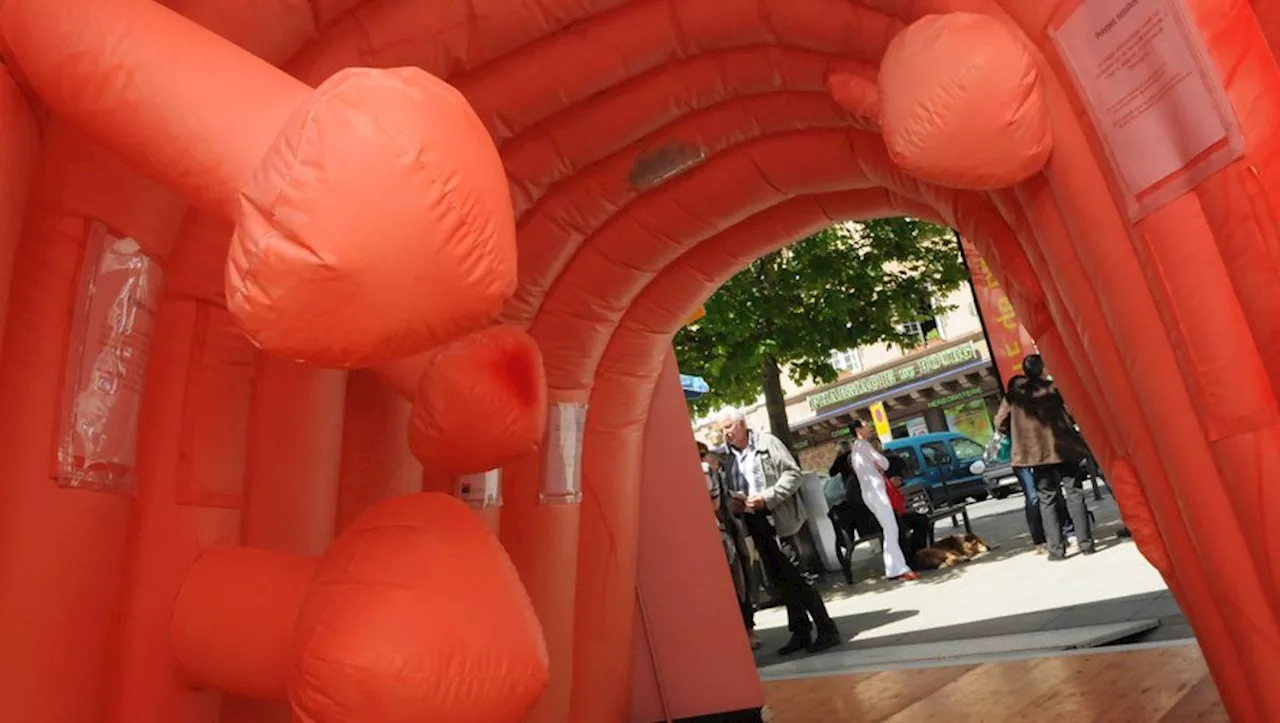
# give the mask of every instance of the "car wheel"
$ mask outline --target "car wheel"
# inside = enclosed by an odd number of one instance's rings
[[[980,502],[984,501],[988,498],[989,494],[985,492],[981,492],[970,496],[970,498],[975,502]]]
[[[996,499],[1004,499],[1010,496],[1011,492],[1009,490],[1001,488],[997,488],[990,493]]]

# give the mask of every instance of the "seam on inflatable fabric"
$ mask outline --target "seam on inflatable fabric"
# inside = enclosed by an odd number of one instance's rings
[[[373,123],[388,139],[402,150],[413,155],[413,165],[430,177],[435,178],[442,191],[437,198],[452,210],[459,220],[459,225],[463,228],[471,229],[482,228],[486,226],[474,211],[478,203],[467,204],[466,208],[460,206],[454,194],[463,191],[460,184],[448,184],[431,172],[432,166],[423,157],[432,147],[427,143],[407,143],[389,129],[377,116],[369,115]],[[459,104],[458,99],[429,86],[423,89],[430,95],[443,100],[454,107],[462,107],[464,111],[474,113],[466,103]],[[498,254],[481,250],[473,252],[482,258],[486,266],[496,261]],[[497,161],[503,173],[504,186],[507,179],[500,154]],[[487,131],[482,122],[476,119],[481,131],[487,136]],[[403,87],[407,84],[397,78],[395,85]],[[466,194],[478,198],[479,192],[472,191]],[[512,226],[514,232],[514,214],[512,214],[513,221]],[[384,75],[380,79],[387,79]]]
[[[1160,289],[1151,289],[1159,318],[1164,326],[1171,322],[1174,328],[1165,330],[1168,338],[1175,362],[1185,378],[1184,385],[1193,406],[1197,401],[1208,402],[1209,393],[1201,371],[1204,367],[1202,357],[1191,340],[1195,338],[1188,330],[1183,320],[1184,313],[1175,299],[1179,297],[1165,272],[1164,265],[1158,260],[1155,251],[1156,243],[1146,231],[1140,230],[1135,226],[1133,231],[1141,248],[1135,250],[1140,263],[1157,277]],[[1222,424],[1214,414],[1199,415],[1206,428],[1206,441],[1210,445],[1230,435],[1223,435],[1220,429]],[[1204,217],[1204,211],[1199,198],[1193,195],[1190,201],[1195,204],[1199,216]],[[1179,361],[1180,356],[1185,358],[1190,368],[1183,370]],[[1167,316],[1158,312],[1162,305],[1168,309]],[[1221,257],[1221,252],[1215,244],[1214,251]]]
[[[636,612],[645,635],[648,651],[648,658],[654,674],[658,692],[658,697],[664,723],[669,723],[673,720],[664,682],[658,654],[648,619],[646,606],[641,588],[637,584],[635,593],[637,606]]]
[[[317,40],[320,38],[325,27],[319,5],[319,0],[307,0],[308,7],[312,24],[313,41]],[[335,17],[335,22],[340,19]]]
[[[247,291],[259,268],[261,259],[276,238],[295,239],[297,230],[290,228],[288,235],[280,230],[275,209],[281,199],[292,186],[304,149],[308,148],[315,130],[315,117],[320,106],[344,84],[339,83],[332,87],[314,91],[302,102],[307,105],[295,151],[291,155],[287,171],[267,203],[259,204],[243,191],[239,195],[257,210],[259,214],[270,221],[271,232],[264,235],[250,247],[251,254],[247,254],[241,282],[237,287],[234,299],[238,302],[247,297]],[[268,156],[280,141],[282,133],[278,133],[268,151]],[[282,131],[291,127],[292,116]]]
[[[678,4],[673,0],[668,0],[666,14],[671,28],[674,41],[675,56],[682,60],[690,56],[691,47],[689,41],[688,35],[680,22]],[[667,713],[668,720],[671,718]]]
[[[349,20],[360,36],[360,43],[357,49],[357,54],[362,64],[373,65],[371,59],[375,51],[375,47],[367,26],[357,11],[366,5],[357,4],[346,14]]]
[[[1277,255],[1277,250],[1280,246],[1280,229],[1275,216],[1271,210],[1273,206],[1271,196],[1262,182],[1256,164],[1247,166],[1247,176],[1240,173],[1240,185],[1247,203],[1253,212],[1252,223],[1257,227],[1261,244],[1273,270],[1280,270],[1280,259]]]
[[[45,125],[43,116],[47,114],[37,95],[22,78],[20,74],[16,73],[18,69],[0,56],[0,72],[4,73],[23,99],[35,125],[40,139],[45,140]]]

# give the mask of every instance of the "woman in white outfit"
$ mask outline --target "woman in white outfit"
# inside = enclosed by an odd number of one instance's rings
[[[863,500],[878,522],[882,530],[882,547],[885,576],[891,579],[914,580],[918,577],[907,565],[900,545],[897,519],[886,489],[887,482],[884,473],[889,465],[887,458],[873,447],[868,440],[873,433],[871,426],[861,420],[854,420],[853,427],[856,439],[850,453],[852,468],[858,480]]]

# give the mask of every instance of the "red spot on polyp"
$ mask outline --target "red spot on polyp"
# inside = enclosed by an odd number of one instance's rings
[[[495,375],[499,378],[505,378],[511,391],[513,400],[526,408],[536,405],[539,397],[539,386],[541,382],[537,367],[537,349],[516,348],[504,350],[499,361],[500,368]]]
[[[546,410],[545,375],[537,343],[524,331],[513,326],[495,326],[469,335],[438,351],[425,367],[411,420],[410,440],[413,451],[422,463],[440,474],[469,474],[496,468],[535,447],[544,433]]]

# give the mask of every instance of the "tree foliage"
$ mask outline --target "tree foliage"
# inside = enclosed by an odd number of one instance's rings
[[[706,303],[707,316],[678,333],[675,342],[682,372],[704,376],[713,391],[693,403],[695,412],[704,413],[718,408],[755,403],[766,386],[765,373],[771,359],[798,383],[810,378],[823,382],[834,381],[838,374],[829,361],[832,350],[850,349],[882,342],[911,344],[899,330],[899,324],[927,319],[945,310],[936,306],[936,301],[953,291],[967,278],[952,231],[914,219],[897,218],[834,226],[756,261],[729,281]]]

